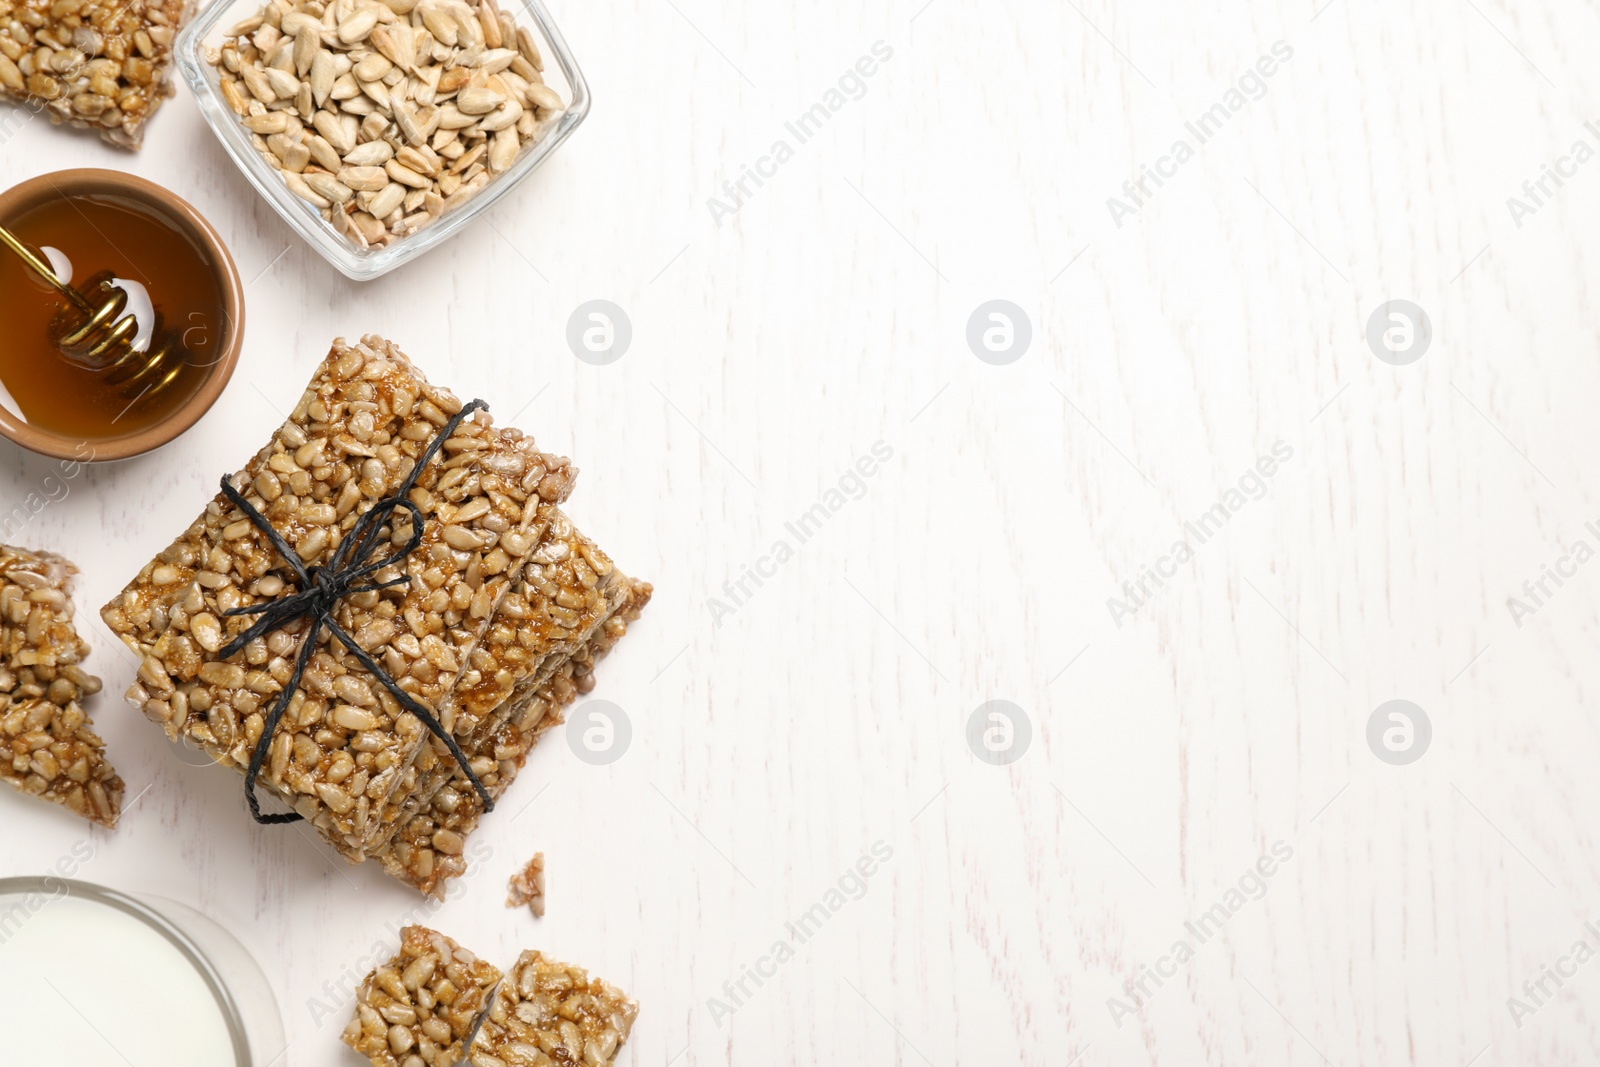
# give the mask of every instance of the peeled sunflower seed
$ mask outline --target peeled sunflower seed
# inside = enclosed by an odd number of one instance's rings
[[[343,19],[338,24],[337,35],[340,42],[347,45],[354,44],[366,39],[376,26],[379,18],[371,7],[361,7]]]
[[[364,81],[360,83],[362,91],[369,100],[380,107],[386,107],[391,105],[390,92],[388,87],[382,81]]]
[[[344,125],[336,114],[325,110],[316,113],[313,117],[312,122],[316,129],[341,155],[355,149],[355,140],[348,133]]]
[[[395,157],[395,151],[387,142],[380,140],[372,140],[358,146],[344,156],[343,162],[352,167],[366,167],[381,168],[382,164]]]
[[[364,117],[375,112],[379,105],[372,97],[365,94],[340,102],[340,110],[346,114],[358,117]]]
[[[307,13],[298,11],[290,11],[281,17],[279,25],[280,31],[286,35],[298,37],[307,31],[320,38],[322,24],[319,19]]]
[[[331,173],[340,170],[343,162],[338,153],[324,137],[313,134],[305,139],[312,158],[317,164]]]
[[[297,78],[286,71],[270,67],[263,71],[269,85],[278,99],[291,99],[297,94],[300,84]]]
[[[501,131],[514,125],[523,114],[523,107],[514,99],[507,99],[505,103],[481,121],[479,125],[481,129],[493,132]]]
[[[501,129],[495,136],[488,153],[490,170],[498,174],[508,169],[517,156],[520,143],[515,129]]]
[[[350,72],[340,75],[334,79],[330,87],[329,97],[335,101],[344,101],[356,98],[361,94],[360,85]]]
[[[390,178],[403,185],[421,189],[431,188],[432,180],[394,160],[385,164],[384,168]]]
[[[358,136],[367,141],[375,141],[384,136],[389,125],[389,120],[380,112],[375,112],[362,120],[358,128]]]
[[[479,161],[487,150],[487,143],[479,143],[459,157],[452,165],[449,171],[453,174],[458,174],[466,170]]]
[[[505,101],[505,97],[487,88],[470,87],[457,94],[456,106],[464,115],[475,116],[488,114],[496,109]]]
[[[530,30],[525,27],[519,27],[516,36],[518,49],[521,54],[536,71],[542,72],[544,68],[542,56],[535,40]]]
[[[304,78],[308,74],[315,59],[320,53],[320,33],[315,30],[307,30],[296,34],[292,55],[295,73]]]
[[[436,92],[442,95],[448,95],[456,92],[468,85],[472,77],[472,73],[467,67],[453,67],[439,75],[436,85]]]
[[[491,3],[482,3],[476,13],[486,46],[492,49],[499,49],[504,41],[503,33],[498,13]]]
[[[426,2],[419,5],[423,24],[436,41],[448,47],[453,47],[457,44],[458,34],[458,24],[441,3]]]
[[[561,110],[565,106],[559,95],[545,84],[536,84],[530,85],[528,92],[530,102],[542,109],[553,111]]]
[[[479,120],[476,116],[465,114],[455,102],[448,102],[439,108],[439,126],[445,129],[462,130],[474,128]]]
[[[518,54],[514,50],[495,48],[481,54],[474,65],[475,69],[486,74],[495,74],[507,69]]]
[[[351,166],[338,171],[339,180],[355,191],[376,191],[385,188],[391,181],[382,166]]]
[[[397,183],[391,183],[374,196],[368,205],[369,212],[374,216],[380,219],[385,218],[399,208],[405,197],[405,187]]]
[[[352,72],[356,79],[361,82],[374,82],[380,80],[394,69],[395,64],[379,52],[369,54],[354,65]]]
[[[408,28],[399,28],[377,27],[370,36],[371,42],[380,54],[402,69],[410,69],[415,63],[414,36]]]
[[[342,204],[351,199],[354,194],[352,189],[330,175],[323,173],[304,174],[304,179],[307,185],[319,195],[330,201]]]
[[[425,146],[420,149],[407,145],[399,150],[394,157],[400,164],[415,172],[432,177],[437,174],[439,166],[438,156]]]
[[[245,127],[253,132],[264,136],[284,132],[288,120],[283,112],[268,112],[263,114],[246,116],[243,120]]]
[[[325,51],[321,51],[314,57],[309,71],[308,78],[315,104],[320,108],[328,99],[335,80],[334,61],[332,55]]]
[[[240,76],[251,95],[264,104],[274,104],[279,98],[263,69],[253,66],[247,66],[240,70]]]
[[[300,174],[285,171],[284,178],[286,183],[292,192],[320,209],[326,210],[331,207],[331,202],[314,192]]]

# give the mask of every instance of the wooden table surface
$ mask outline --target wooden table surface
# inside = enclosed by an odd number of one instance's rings
[[[593,115],[547,166],[454,242],[373,284],[348,283],[299,241],[238,175],[181,89],[133,157],[31,121],[0,147],[5,182],[76,164],[126,168],[176,189],[219,227],[247,281],[248,341],[233,384],[200,426],[158,454],[81,473],[10,539],[66,552],[83,566],[79,615],[107,690],[90,708],[136,801],[115,833],[95,832],[85,879],[195,904],[235,928],[277,988],[294,1067],[355,1064],[339,1041],[353,967],[407,919],[423,919],[494,959],[538,946],[624,986],[644,1007],[621,1064],[1574,1065],[1600,1057],[1600,970],[1575,943],[1598,949],[1600,735],[1590,709],[1600,683],[1600,502],[1596,266],[1600,235],[1600,14],[1577,0],[1514,6],[1502,0],[997,4],[944,0],[778,7],[686,0],[590,5],[554,0],[553,11],[593,84]],[[570,513],[626,570],[655,582],[655,601],[601,672],[593,696],[624,709],[632,743],[599,767],[552,734],[480,836],[485,856],[437,910],[371,868],[347,868],[303,830],[252,826],[237,779],[176,748],[118,697],[135,668],[94,611],[196,514],[216,483],[268,438],[334,336],[389,335],[438,380],[493,407],[583,468]],[[3,794],[0,875],[45,871],[86,833],[70,815]],[[632,344],[608,366],[576,359],[565,338],[574,311],[598,298],[624,309]],[[537,849],[549,858],[548,916],[504,909],[505,877]],[[47,488],[48,462],[0,451],[0,503]]]

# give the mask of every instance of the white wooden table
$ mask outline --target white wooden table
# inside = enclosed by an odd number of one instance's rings
[[[623,1064],[1242,1065],[1588,1063],[1600,1055],[1600,966],[1561,963],[1600,912],[1595,834],[1600,566],[1577,566],[1536,605],[1522,589],[1581,542],[1600,548],[1598,447],[1600,160],[1570,161],[1536,205],[1522,186],[1598,135],[1600,16],[1579,0],[1198,4],[1131,2],[754,5],[685,0],[552,5],[595,89],[593,116],[542,172],[449,247],[365,287],[337,277],[252,194],[180,91],[132,158],[33,122],[0,147],[4,181],[75,164],[125,167],[177,189],[218,225],[248,283],[248,343],[231,388],[198,428],[158,455],[81,474],[16,539],[62,550],[85,566],[80,612],[108,691],[91,709],[137,802],[82,876],[194,903],[238,927],[278,989],[295,1067],[354,1064],[338,1040],[353,965],[407,917],[423,918],[496,959],[539,946],[623,985],[644,1004]],[[384,331],[462,395],[478,395],[584,469],[570,512],[657,598],[601,673],[595,695],[626,709],[632,746],[603,768],[548,739],[481,836],[493,852],[436,912],[373,869],[348,869],[302,831],[250,825],[236,778],[187,759],[117,697],[134,670],[94,613],[280,421],[332,337]],[[84,835],[80,823],[40,804],[0,795],[0,875],[44,870]],[[565,339],[573,310],[596,298],[626,309],[633,343],[606,367],[576,360]],[[1368,746],[1368,718],[1394,698],[1414,702],[1432,725],[1423,758],[1396,766]],[[1021,308],[1032,340],[1012,363],[968,345],[969,318],[991,299]],[[1365,337],[1372,313],[1401,298],[1426,311],[1432,343],[1379,360]],[[506,876],[538,848],[549,857],[550,911],[542,923],[501,907]],[[1013,763],[987,764],[968,745],[969,718],[990,700],[1022,709],[1010,722]],[[21,501],[50,467],[7,447],[0,455],[0,503]],[[859,888],[847,875],[876,844],[891,854]],[[857,485],[847,476],[876,444],[888,457]],[[882,41],[873,74],[832,88]]]

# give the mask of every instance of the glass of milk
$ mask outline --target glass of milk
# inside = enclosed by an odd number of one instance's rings
[[[0,1033],[7,1035],[6,1063],[56,1063],[92,1067],[283,1067],[286,1047],[279,1011],[264,974],[238,941],[212,920],[175,901],[127,895],[85,882],[47,876],[0,879]]]

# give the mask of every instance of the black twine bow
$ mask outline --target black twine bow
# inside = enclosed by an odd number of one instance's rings
[[[470,766],[466,755],[435,715],[404,690],[334,619],[333,614],[344,595],[385,589],[410,582],[406,575],[387,581],[356,584],[376,573],[405,559],[422,541],[424,516],[408,496],[420,474],[466,417],[488,404],[475,399],[450,418],[426,448],[394,495],[382,500],[361,516],[340,542],[326,566],[308,568],[294,550],[259,511],[223,477],[221,491],[271,543],[297,574],[299,590],[266,604],[229,610],[225,616],[258,615],[262,617],[220,650],[219,658],[229,658],[255,639],[306,616],[312,623],[302,642],[293,674],[268,716],[253,751],[246,778],[246,796],[253,819],[260,824],[280,824],[302,820],[297,812],[262,815],[254,786],[267,757],[278,724],[293,700],[323,628],[331,632],[404,708],[419,719],[435,737],[444,742],[481,799],[485,811],[493,811],[494,802]],[[402,548],[378,560],[369,559],[394,511],[407,508],[412,517],[410,538]]]

